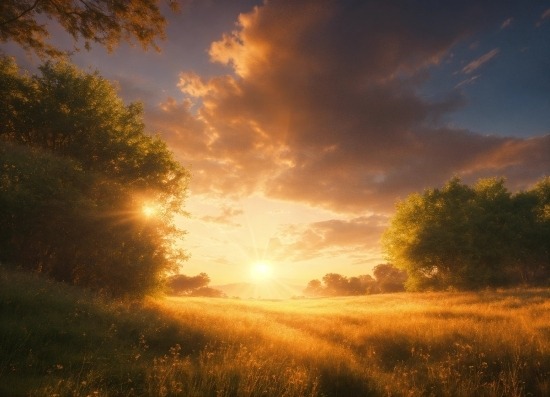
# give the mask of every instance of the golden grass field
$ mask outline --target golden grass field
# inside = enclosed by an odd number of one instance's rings
[[[0,361],[0,395],[107,396],[407,396],[550,396],[550,289],[431,293],[404,293],[355,297],[270,301],[200,298],[151,298],[139,303],[109,303],[64,286],[34,278],[2,274],[0,346],[3,353]],[[16,285],[25,286],[27,293],[17,293]],[[35,289],[32,298],[28,291]]]

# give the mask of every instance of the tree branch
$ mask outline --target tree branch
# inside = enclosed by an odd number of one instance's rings
[[[34,4],[29,8],[23,11],[18,15],[12,18],[5,21],[1,21],[0,24],[0,26],[3,26],[8,24],[14,22],[22,17],[27,14],[31,12],[36,8],[38,4],[41,0],[35,0]]]

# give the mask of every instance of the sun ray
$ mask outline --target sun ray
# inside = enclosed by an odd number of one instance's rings
[[[158,212],[159,211],[158,206],[157,206],[153,204],[144,204],[142,207],[142,211],[144,215],[148,218],[155,216]]]
[[[252,264],[251,269],[250,268],[252,278],[256,281],[265,281],[270,280],[273,276],[273,268],[269,262],[263,261],[259,261]]]

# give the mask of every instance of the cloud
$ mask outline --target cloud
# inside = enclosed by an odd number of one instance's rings
[[[373,215],[348,220],[334,219],[304,225],[300,224],[285,225],[271,241],[269,246],[271,255],[279,259],[299,261],[320,257],[329,257],[343,255],[355,255],[357,260],[365,260],[369,255],[369,249],[377,244],[381,234],[387,225],[388,220],[385,216]],[[360,251],[361,255],[357,255]]]
[[[222,206],[220,214],[216,215],[209,215],[201,217],[202,221],[234,226],[240,226],[240,224],[235,222],[234,218],[242,214],[243,214],[243,210],[229,207],[227,206]]]
[[[475,82],[480,76],[481,75],[474,75],[462,81],[456,85],[455,84],[455,89],[456,89],[462,86],[471,84]]]
[[[430,7],[403,1],[342,2],[273,0],[240,16],[237,28],[212,44],[209,51],[211,59],[228,67],[227,75],[206,79],[189,72],[181,73],[179,86],[189,98],[180,102],[170,99],[148,113],[148,121],[162,130],[184,164],[190,164],[193,177],[191,188],[193,194],[246,196],[256,192],[278,199],[292,200],[351,214],[373,211],[392,212],[395,200],[415,191],[441,184],[453,175],[468,176],[494,174],[506,176],[517,186],[531,184],[548,168],[547,136],[526,140],[480,135],[473,132],[447,127],[440,122],[447,113],[464,105],[464,98],[452,93],[438,101],[429,100],[417,94],[430,67],[439,64],[457,43],[491,24],[495,26],[511,14],[506,6],[492,2],[465,1]],[[500,52],[495,48],[462,68],[463,74],[471,74]],[[319,229],[309,236],[313,245]],[[531,160],[537,157],[542,161],[537,164]]]
[[[179,84],[178,82],[177,86],[182,92],[187,94],[193,97],[200,97],[206,95],[210,89],[208,85],[202,80],[200,76],[193,72],[182,72],[179,77],[180,77]]]
[[[510,17],[503,21],[501,25],[501,29],[505,29],[511,26],[513,22],[513,20],[515,19]]]
[[[191,100],[178,101],[173,98],[168,98],[157,106],[147,108],[145,114],[146,123],[155,131],[160,131],[180,162],[191,170],[192,178],[190,186],[191,193],[196,195],[207,194],[218,197],[228,198],[245,196],[251,193],[257,185],[256,172],[254,163],[260,160],[264,154],[260,151],[254,152],[251,148],[246,136],[241,134],[238,125],[231,126],[231,121],[226,124],[222,130],[192,111],[194,104]],[[252,167],[248,171],[242,167],[246,165]]]
[[[484,54],[478,58],[474,60],[469,63],[463,68],[461,72],[465,74],[469,74],[475,71],[481,67],[483,65],[495,57],[500,51],[500,49],[496,48]]]
[[[471,181],[496,175],[503,175],[507,176],[509,188],[514,190],[523,189],[531,185],[544,176],[548,176],[548,170],[550,170],[550,134],[544,136],[525,139],[510,138],[503,140],[491,149],[486,151],[476,159],[469,166],[462,169],[462,175],[467,180]]]
[[[544,24],[547,21],[545,20],[550,18],[550,8],[543,11],[538,20],[535,24],[536,27],[538,28]]]

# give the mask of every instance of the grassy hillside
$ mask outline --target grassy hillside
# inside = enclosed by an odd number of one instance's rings
[[[0,396],[141,396],[387,396],[505,396],[550,395],[550,290],[542,290],[460,293],[401,294],[275,302],[198,298],[157,298],[138,303],[109,303],[79,290],[31,276],[0,271]]]

